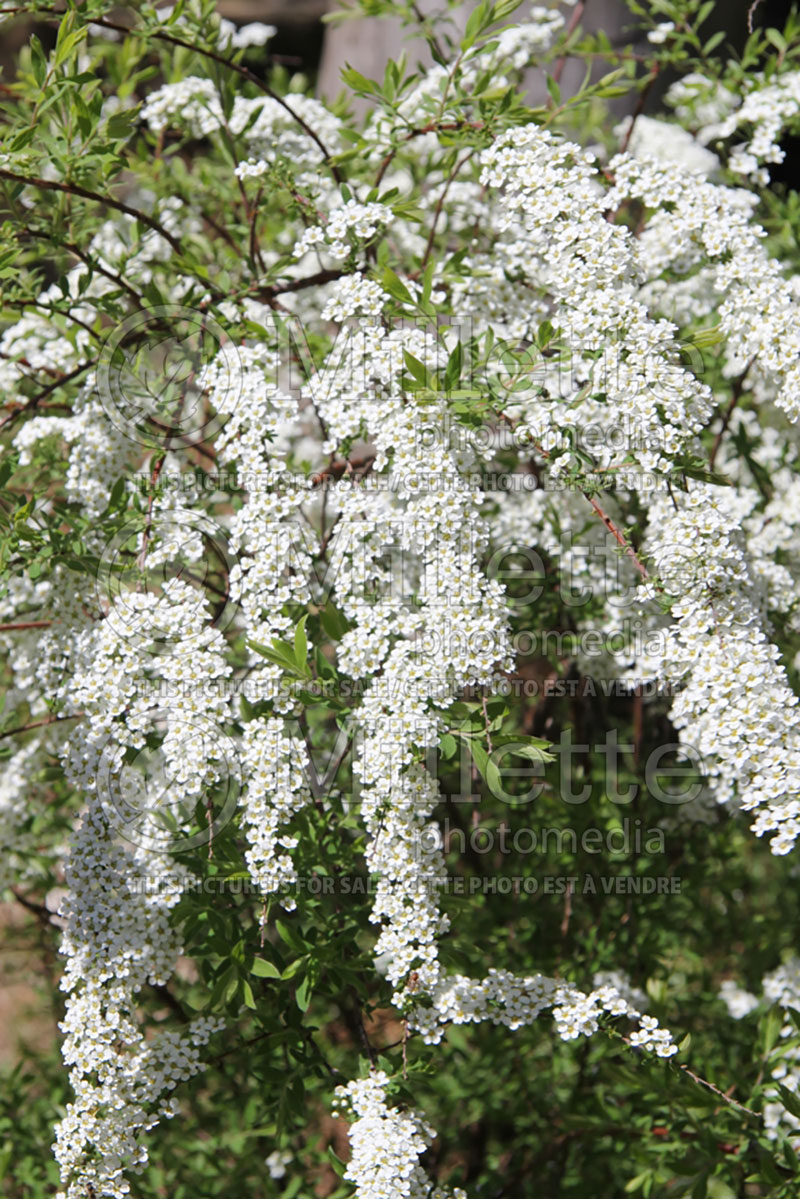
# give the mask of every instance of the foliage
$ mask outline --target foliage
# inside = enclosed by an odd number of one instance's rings
[[[28,912],[49,970],[60,946],[63,982],[46,987],[48,1008],[62,1023],[64,1062],[38,1050],[2,1079],[0,1174],[9,1197],[52,1195],[60,1174],[67,1196],[193,1196],[498,1195],[793,1196],[800,1167],[800,975],[795,942],[800,759],[794,691],[800,669],[797,190],[769,179],[800,119],[800,24],[754,29],[740,54],[705,32],[712,0],[628,1],[636,25],[622,49],[580,28],[580,15],[499,0],[425,16],[401,0],[360,0],[331,18],[398,16],[414,41],[374,81],[347,67],[339,100],[327,108],[269,52],[269,29],[221,22],[208,0],[161,9],[85,2],[3,9],[32,32],[2,93],[0,293],[2,640],[6,694],[0,729],[4,893]],[[666,116],[642,115],[655,83],[671,79]],[[561,92],[567,55],[587,64],[578,93]],[[634,116],[616,128],[608,106],[628,95]]]

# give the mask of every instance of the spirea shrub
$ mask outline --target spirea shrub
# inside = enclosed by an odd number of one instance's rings
[[[24,30],[16,71],[2,86],[0,273],[3,475],[0,622],[6,692],[0,747],[3,894],[26,913],[62,1061],[40,1047],[5,1080],[0,1161],[12,1197],[332,1196],[385,1199],[481,1196],[794,1196],[800,1167],[800,986],[796,846],[800,825],[800,473],[800,206],[790,184],[770,178],[800,124],[800,25],[763,29],[754,4],[736,50],[705,27],[728,10],[692,0],[634,4],[624,46],[581,31],[582,4],[526,10],[507,0],[426,15],[401,0],[366,0],[333,18],[394,16],[411,39],[376,81],[345,68],[339,100],[326,106],[271,48],[272,27],[221,20],[206,0],[159,8],[89,1],[3,8],[4,31]],[[567,57],[588,67],[577,95],[560,92]]]

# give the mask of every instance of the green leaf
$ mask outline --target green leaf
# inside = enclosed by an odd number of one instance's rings
[[[339,641],[351,627],[349,622],[342,612],[338,610],[334,604],[330,602],[320,611],[320,619],[324,630],[333,641]]]
[[[457,743],[455,738],[452,734],[446,733],[441,737],[439,744],[441,751],[443,757],[448,759],[454,757],[457,750]]]
[[[780,1083],[776,1084],[781,1102],[788,1112],[794,1116],[800,1119],[800,1095]]]
[[[255,958],[250,968],[250,972],[257,977],[266,978],[280,979],[281,975],[280,971],[275,967],[273,963],[262,958]]]
[[[473,45],[481,31],[486,26],[489,7],[485,0],[483,0],[471,13],[467,21],[465,29],[465,33],[460,45],[461,50],[466,51]]]
[[[737,1194],[720,1177],[712,1176],[707,1179],[707,1193],[710,1199],[737,1199]]]
[[[480,743],[472,739],[468,742],[471,755],[479,772],[485,780],[487,777],[487,770],[489,763],[489,756],[487,752]]]
[[[800,1172],[800,1161],[797,1154],[794,1149],[789,1138],[782,1143],[782,1149],[787,1162],[792,1170],[796,1173]]]
[[[412,303],[412,296],[405,285],[391,268],[386,266],[383,271],[382,280],[381,280],[384,290],[397,299],[404,303]]]
[[[774,1004],[762,1018],[761,1033],[761,1039],[764,1055],[769,1055],[778,1040],[783,1023],[783,1017],[779,1008]]]
[[[308,959],[308,955],[304,955],[295,960],[287,966],[280,976],[282,981],[287,981],[297,976],[300,972],[304,970],[307,964]]]
[[[725,339],[719,325],[698,330],[686,337],[686,341],[699,348],[709,348],[719,344]]]
[[[307,1011],[310,1001],[312,989],[312,981],[310,973],[307,973],[295,993],[295,1000],[299,1009],[303,1012]]]
[[[301,673],[305,671],[307,662],[307,652],[308,646],[305,628],[308,617],[306,613],[298,623],[295,630],[294,642],[295,660]]]
[[[697,1178],[692,1187],[690,1194],[692,1199],[705,1199],[708,1192],[708,1177],[707,1172],[703,1171]]]
[[[408,351],[404,349],[403,354],[405,365],[412,377],[423,387],[429,386],[428,381],[428,373],[426,367]]]
[[[444,387],[447,392],[451,392],[456,388],[461,379],[462,363],[462,346],[460,340],[456,344],[449,357],[445,371],[444,380]]]
[[[651,1176],[652,1172],[648,1170],[637,1175],[626,1183],[624,1189],[626,1193],[633,1193],[641,1189],[644,1184]]]
[[[344,84],[358,94],[367,94],[380,96],[382,90],[380,85],[376,81],[368,79],[353,67],[347,66],[341,72],[341,78]]]
[[[332,1146],[329,1145],[327,1151],[329,1162],[337,1176],[342,1178],[346,1172],[347,1166],[336,1154]]]

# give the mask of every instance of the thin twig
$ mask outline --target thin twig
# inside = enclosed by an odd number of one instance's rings
[[[39,621],[34,621],[18,623],[6,623],[0,624],[0,633],[4,632],[21,631],[49,627],[54,623],[50,620],[41,620]]]
[[[723,437],[729,426],[733,413],[743,395],[747,375],[755,359],[752,359],[740,376],[734,380],[731,399],[723,415],[721,426],[715,438],[709,457],[709,469],[713,470],[716,459]]]
[[[28,177],[0,167],[0,177],[42,190],[53,191],[76,196],[109,206],[141,222],[164,238],[178,254],[183,254],[180,242],[155,219],[142,211],[106,195],[101,194],[75,184],[69,184],[54,180],[49,180],[36,177]]]
[[[34,721],[22,726],[18,726],[11,729],[0,732],[0,739],[31,730],[40,727],[60,722],[83,718],[84,713],[76,713],[76,714],[65,716],[53,716]]]
[[[660,71],[660,65],[656,64],[651,73],[648,81],[643,87],[632,115],[626,132],[620,147],[620,153],[626,152],[630,143],[633,133],[635,124],[639,116],[642,115],[648,96]]]
[[[40,402],[59,388],[70,382],[97,364],[95,359],[78,366],[44,389],[25,403],[17,408],[0,422],[0,431],[15,420],[22,414],[36,408]]]
[[[756,11],[762,2],[762,0],[755,0],[749,7],[747,15],[747,25],[748,33],[752,34],[754,32],[753,23],[753,19]]]
[[[586,6],[586,0],[580,0],[580,2],[576,5],[569,23],[565,32],[565,37],[567,41],[577,27],[581,20]],[[559,83],[569,56],[564,54],[556,64],[552,74],[553,81]]]
[[[437,225],[446,197],[451,186],[461,169],[475,153],[475,148],[471,148],[455,165],[443,188],[435,209],[427,242],[422,261],[422,270],[426,266],[433,247]]]
[[[756,1112],[735,1100],[715,1085],[699,1076],[685,1064],[678,1067],[695,1082],[711,1091],[726,1103],[745,1113],[749,1116],[760,1121],[762,1117]]]
[[[637,555],[635,551],[623,534],[608,515],[591,495],[584,490],[582,493],[588,501],[607,529],[631,559],[640,575],[645,580],[649,579],[648,571]]]
[[[309,287],[319,285],[341,278],[349,272],[339,268],[332,268],[318,271],[313,275],[291,281],[286,284],[256,287],[249,289],[248,294],[259,300],[269,300],[283,294],[299,291]]]

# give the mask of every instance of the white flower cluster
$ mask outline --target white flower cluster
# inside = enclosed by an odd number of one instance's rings
[[[797,1030],[787,1014],[781,1027],[778,1040],[770,1055],[771,1066],[770,1077],[795,1094],[800,1096],[800,1047],[796,1044]],[[762,979],[764,1001],[784,1009],[800,1010],[800,958],[793,955]],[[777,1091],[769,1087],[765,1092],[763,1119],[766,1134],[772,1141],[788,1135],[794,1150],[800,1148],[800,1120],[784,1106]]]
[[[375,1070],[367,1077],[336,1088],[334,1110],[343,1114],[352,1121],[349,1132],[352,1156],[343,1177],[354,1184],[357,1199],[466,1199],[466,1193],[459,1188],[451,1189],[433,1186],[419,1162],[419,1158],[427,1149],[435,1137],[433,1129],[413,1110],[405,1111],[387,1106],[387,1093],[390,1081],[384,1071]]]
[[[669,717],[684,741],[699,753],[719,803],[737,800],[744,810],[758,813],[752,827],[758,836],[770,831],[772,853],[783,854],[790,852],[800,832],[800,732],[797,715],[797,698],[790,688],[778,652],[764,633],[761,596],[753,577],[740,524],[752,505],[752,498],[707,484],[696,484],[672,503],[661,495],[651,506],[652,556],[667,594],[674,598],[662,674],[682,686]]]
[[[343,321],[350,317],[357,315],[379,316],[383,310],[389,297],[380,285],[373,281],[367,279],[359,272],[354,272],[331,285],[331,294],[320,315],[323,320]]]
[[[382,228],[390,224],[393,219],[392,208],[373,200],[364,204],[352,198],[341,205],[331,210],[326,224],[309,226],[295,245],[293,252],[295,258],[301,258],[312,249],[319,249],[336,262],[345,260],[353,248],[353,238],[362,243],[368,241]]]
[[[630,1044],[654,1053],[659,1057],[666,1058],[671,1056],[678,1052],[678,1046],[673,1042],[671,1033],[667,1030],[660,1027],[656,1018],[648,1016],[641,1016],[641,1029],[633,1032],[630,1037]]]
[[[734,1019],[740,1020],[759,1006],[759,1001],[756,996],[742,988],[733,979],[727,979],[722,982],[719,993],[719,998],[724,1002],[730,1016]]]
[[[220,49],[241,49],[253,46],[262,46],[277,33],[276,27],[260,22],[251,22],[238,27],[235,23],[221,16],[217,24],[217,44]],[[188,28],[190,38],[194,32],[192,17],[195,19],[201,15],[200,6],[194,2],[181,7],[179,12],[175,12],[175,5],[169,4],[155,10],[155,15],[161,25],[172,31]],[[99,34],[116,33],[97,26]]]
[[[366,693],[357,719],[364,732],[363,752],[353,766],[361,782],[361,810],[371,836],[366,860],[379,879],[372,919],[385,924],[375,951],[389,956],[388,977],[399,989],[395,1000],[402,1005],[414,992],[429,993],[440,978],[435,938],[447,927],[438,910],[433,882],[444,870],[440,850],[424,832],[439,793],[435,779],[416,762],[424,749],[437,744],[441,730],[441,712],[467,684],[491,684],[510,659],[502,588],[483,574],[480,561],[487,535],[475,495],[463,484],[455,455],[446,447],[426,448],[419,428],[444,414],[392,396],[365,415],[376,449],[376,468],[391,459],[389,492],[372,492],[368,514],[359,488],[343,501],[335,542],[342,557],[349,556],[350,569],[342,563],[336,573],[336,593],[343,612],[357,627],[340,642],[339,668],[355,676],[382,666]],[[405,560],[399,577],[376,567],[388,542]],[[378,593],[372,602],[364,597],[364,576],[377,581]],[[433,633],[448,647],[445,654],[436,651]],[[416,972],[416,986],[403,992],[411,971]],[[430,483],[418,491],[413,479]],[[380,523],[380,505],[389,505]]]
[[[242,751],[247,783],[242,798],[244,818],[249,844],[245,857],[251,876],[265,895],[282,890],[296,881],[296,873],[291,857],[286,851],[297,847],[297,839],[282,828],[290,822],[295,812],[312,799],[306,778],[306,752],[302,740],[286,736],[281,719],[250,721],[245,728]],[[291,897],[282,897],[281,902],[285,910],[291,910],[297,905]]]
[[[212,80],[198,76],[189,76],[177,82],[165,84],[149,94],[141,115],[151,132],[159,136],[169,128],[184,129],[194,138],[207,137],[226,128],[235,136],[242,136],[252,154],[239,168],[240,177],[260,173],[277,158],[299,165],[319,165],[324,151],[307,130],[312,129],[328,153],[338,150],[340,122],[320,101],[302,94],[291,94],[282,102],[267,96],[252,98],[236,96],[229,121],[225,117],[217,87]]]
[[[148,890],[149,874],[179,877],[168,853],[175,832],[160,822],[163,803],[191,811],[210,787],[227,783],[235,765],[219,749],[217,732],[227,700],[220,696],[204,702],[201,720],[191,682],[199,677],[222,677],[228,670],[221,655],[222,635],[208,626],[190,585],[176,579],[163,585],[172,619],[174,640],[169,653],[153,652],[152,640],[165,630],[166,607],[161,596],[135,592],[124,597],[124,617],[114,620],[119,603],[97,627],[89,626],[77,637],[74,673],[62,682],[62,701],[82,717],[61,749],[66,778],[87,795],[87,808],[74,838],[66,871],[67,894],[60,910],[67,923],[61,947],[67,961],[61,985],[67,994],[63,1052],[75,1098],[56,1130],[56,1153],[69,1199],[84,1196],[89,1183],[99,1195],[118,1197],[130,1192],[124,1171],[140,1169],[148,1159],[141,1133],[179,1109],[163,1095],[200,1068],[198,1049],[221,1024],[206,1017],[192,1023],[185,1033],[165,1031],[148,1040],[136,1016],[137,996],[146,985],[166,985],[181,948],[168,916],[180,896],[180,888]],[[159,733],[168,782],[153,797],[151,768],[144,797],[124,788],[124,750],[142,750],[151,734]],[[145,683],[154,675],[175,691],[169,704]],[[138,848],[128,850],[117,838],[121,834]]]
[[[670,34],[674,32],[675,28],[674,22],[669,21],[658,23],[647,35],[648,41],[657,45],[664,44],[669,38]]]
[[[280,390],[273,381],[278,363],[278,354],[266,347],[241,346],[234,360],[223,350],[201,374],[200,385],[206,389],[216,411],[228,418],[217,443],[219,463],[236,467],[246,488],[250,479],[259,480],[230,524],[230,544],[242,557],[231,569],[229,580],[249,639],[269,648],[274,638],[289,634],[293,622],[286,613],[289,604],[305,604],[310,600],[311,550],[299,521],[300,506],[309,499],[308,487],[282,483],[287,445],[282,433],[298,421],[297,401]],[[296,876],[289,852],[297,843],[285,828],[294,813],[310,801],[305,748],[300,740],[285,734],[282,719],[252,720],[246,725],[242,746],[246,782],[241,797],[245,829],[250,843],[245,856],[252,876],[266,895],[294,883]],[[280,680],[282,670],[251,650],[252,672],[262,696],[267,697]],[[288,895],[281,902],[290,911],[296,902]]]
[[[254,481],[246,502],[230,521],[230,548],[240,559],[231,567],[229,584],[251,640],[270,647],[273,638],[288,634],[293,624],[285,609],[292,603],[306,604],[310,598],[311,557],[308,542],[299,513],[301,505],[311,497],[307,485],[284,483],[284,468],[288,444],[282,434],[297,418],[297,401],[276,386],[278,355],[267,346],[241,346],[234,357],[223,349],[201,373],[198,385],[206,389],[215,411],[226,420],[216,443],[220,465],[235,467],[245,488]],[[252,664],[258,668],[260,680],[280,678],[280,670],[252,652]]]
[[[635,290],[640,280],[636,240],[626,228],[608,223],[605,212],[614,206],[597,184],[595,156],[533,125],[506,135],[484,154],[481,182],[500,191],[498,229],[515,243],[518,272],[522,270],[553,300],[571,357],[571,371],[559,383],[568,390],[564,403],[542,403],[531,379],[532,396],[514,396],[523,419],[540,433],[543,427],[551,429],[558,447],[568,452],[571,444],[564,430],[589,424],[629,429],[635,437],[598,439],[599,465],[606,468],[638,464],[651,472],[668,468],[669,456],[686,446],[687,440],[704,426],[712,412],[710,390],[679,363],[674,325],[652,319]],[[556,466],[574,463],[570,452]]]
[[[224,18],[220,18],[219,43],[221,48],[230,47],[234,49],[239,49],[264,46],[277,32],[277,27],[260,22],[251,22],[238,27],[232,22]]]
[[[696,72],[691,72],[671,84],[665,99],[684,126],[697,132],[699,140],[707,145],[717,124],[725,120],[739,102],[737,95],[718,81]]]
[[[570,984],[538,974],[534,976],[520,976],[505,970],[490,968],[485,979],[474,979],[461,975],[444,976],[431,994],[431,1006],[417,1006],[409,1021],[409,1027],[419,1030],[425,1043],[438,1045],[448,1024],[478,1023],[488,1021],[515,1030],[530,1024],[544,1011],[551,1009],[557,1032],[562,1040],[568,1041],[597,1033],[603,1014],[638,1021],[639,1028],[630,1035],[631,1043],[663,1057],[673,1056],[678,1050],[669,1031],[659,1028],[655,1018],[642,1015],[640,1008],[647,1002],[643,993],[632,987],[628,978],[619,972],[595,976],[593,990],[587,994]]]
[[[645,156],[664,162],[673,163],[690,172],[709,178],[720,166],[719,158],[689,132],[679,124],[641,115],[636,117],[628,143],[628,151],[635,157]],[[633,118],[628,116],[614,131],[621,140],[627,135]]]
[[[211,79],[195,76],[189,76],[175,83],[166,84],[149,94],[141,113],[141,118],[152,132],[159,135],[172,126],[177,124],[188,129],[194,137],[205,137],[217,131],[224,125],[224,116],[217,87]]]
[[[433,1008],[417,1008],[412,1023],[421,1031],[426,1042],[434,1043],[440,1039],[442,1030],[436,1025],[475,1023],[491,1020],[493,1024],[503,1025],[513,1030],[531,1023],[544,1010],[554,1005],[559,994],[559,984],[553,979],[540,975],[526,977],[514,975],[506,970],[490,968],[486,977],[479,980],[460,975],[451,975],[442,980],[433,993]]]
[[[643,202],[649,209],[658,210],[636,242],[639,271],[651,278],[658,278],[670,265],[682,272],[705,262],[713,265],[720,331],[726,337],[728,357],[742,370],[752,362],[775,385],[775,401],[793,421],[800,419],[800,324],[798,302],[793,285],[784,278],[779,262],[768,257],[763,246],[764,231],[751,220],[755,196],[709,183],[669,165],[620,154],[609,163],[616,181],[606,200],[613,207],[632,197]]]
[[[310,169],[298,176],[298,182],[306,182],[316,190],[320,187],[319,166],[323,158],[323,150],[307,130],[312,130],[328,153],[336,153],[340,147],[340,121],[319,100],[301,93],[291,93],[280,103],[270,97],[245,98],[236,96],[230,120],[230,132],[242,137],[251,152],[248,163],[267,166],[279,159],[283,162]]]
[[[800,72],[790,69],[779,75],[768,78],[761,74],[747,76],[744,94],[732,112],[730,103],[721,119],[714,119],[719,114],[711,113],[712,119],[703,123],[699,130],[699,138],[706,144],[727,139],[745,129],[749,129],[747,140],[731,146],[728,165],[731,170],[748,178],[758,185],[767,186],[771,180],[766,164],[783,163],[786,152],[779,143],[785,132],[794,128],[800,115]]]
[[[556,9],[534,4],[530,11],[530,20],[520,22],[492,37],[489,48],[479,47],[467,53],[461,66],[466,90],[478,78],[480,73],[495,63],[504,80],[508,71],[521,71],[532,65],[535,56],[548,50],[565,23],[563,15]]]
[[[141,1169],[147,1162],[147,1148],[141,1134],[162,1119],[177,1115],[178,1107],[167,1094],[200,1069],[199,1049],[222,1024],[214,1018],[198,1017],[185,1032],[161,1031],[148,1040],[136,1017],[136,996],[146,984],[165,985],[181,948],[169,923],[169,909],[178,901],[179,890],[150,895],[139,884],[154,867],[161,875],[172,871],[171,860],[138,852],[133,855],[112,840],[106,817],[97,801],[91,802],[73,842],[66,875],[69,891],[60,912],[67,921],[61,948],[68,960],[61,986],[68,994],[62,1051],[75,1097],[56,1127],[55,1153],[66,1188],[66,1199],[84,1199],[90,1185],[98,1196],[123,1197],[131,1192],[124,1171]]]

